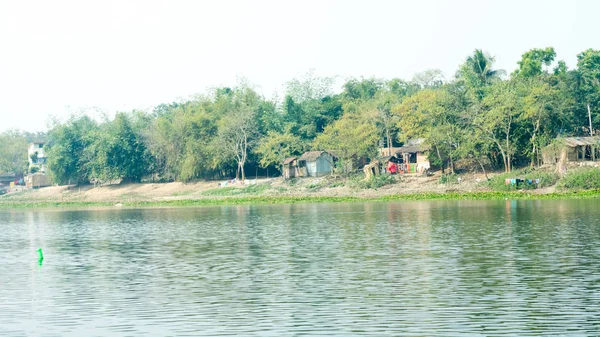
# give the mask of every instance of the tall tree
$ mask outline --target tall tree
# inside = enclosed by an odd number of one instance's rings
[[[538,76],[542,74],[544,70],[543,70],[542,66],[546,66],[546,73],[550,72],[549,71],[549,67],[552,63],[556,57],[556,53],[553,47],[548,47],[544,49],[535,48],[528,51],[522,55],[522,59],[518,62],[519,68],[515,71],[514,75],[525,78]]]
[[[28,142],[25,135],[18,131],[13,130],[11,131],[7,131],[0,133],[0,173],[12,173],[18,176],[22,175],[28,164],[27,154]]]
[[[520,99],[515,86],[511,81],[498,82],[491,86],[489,94],[484,98],[483,103],[484,107],[482,112],[478,114],[475,120],[475,124],[482,132],[482,134],[495,144],[502,155],[504,167],[506,172],[510,172],[512,167],[513,155],[515,151],[514,140],[514,127],[521,110],[519,106]]]
[[[49,142],[45,149],[47,160],[47,166],[54,181],[59,184],[85,184],[89,182],[88,165],[90,158],[87,154],[94,155],[88,149],[95,140],[94,136],[98,127],[97,123],[88,116],[81,116],[79,117],[73,117],[64,124],[57,124],[49,131]]]
[[[473,54],[466,59],[465,63],[462,64],[457,74],[458,78],[464,81],[466,86],[472,91],[475,99],[483,99],[485,88],[490,85],[501,80],[501,76],[504,74],[504,70],[497,70],[493,68],[495,58],[479,49],[476,49]]]
[[[577,71],[580,81],[580,96],[587,108],[587,112],[592,116],[593,122],[599,123],[600,115],[600,50],[589,49],[577,55]]]
[[[261,166],[266,167],[273,165],[278,167],[283,173],[283,161],[290,156],[300,154],[303,149],[303,145],[300,138],[288,132],[285,133],[269,132],[260,142],[255,151],[261,157],[260,162]]]

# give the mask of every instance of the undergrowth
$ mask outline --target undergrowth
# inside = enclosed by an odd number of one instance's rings
[[[600,189],[600,169],[596,168],[585,168],[580,170],[568,171],[567,173],[559,182],[557,186],[559,189],[564,190],[568,189],[575,190]]]
[[[559,177],[557,174],[533,168],[525,168],[523,169],[514,170],[511,172],[505,173],[495,176],[488,181],[488,185],[492,190],[499,191],[512,191],[510,190],[532,189],[553,186],[558,181]],[[506,179],[515,179],[534,180],[539,179],[539,184],[528,184],[523,182],[517,185],[510,184],[506,184]]]
[[[202,192],[202,195],[207,196],[224,196],[247,195],[254,195],[262,193],[270,188],[270,184],[253,184],[255,185],[250,185],[242,187],[238,187],[230,186],[211,189]]]

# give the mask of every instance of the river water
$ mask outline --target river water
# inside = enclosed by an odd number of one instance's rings
[[[0,336],[400,336],[587,336],[600,334],[600,200],[573,200],[569,201],[463,201],[384,203],[311,204],[185,208],[52,210],[0,210]],[[36,249],[42,248],[46,259],[39,263]]]

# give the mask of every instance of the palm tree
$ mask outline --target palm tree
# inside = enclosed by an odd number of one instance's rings
[[[468,56],[464,64],[458,69],[457,78],[462,79],[465,83],[467,87],[475,91],[481,99],[484,88],[497,81],[501,80],[501,76],[505,74],[504,70],[496,70],[492,68],[495,61],[494,57],[484,52],[480,49],[476,49],[472,55]]]

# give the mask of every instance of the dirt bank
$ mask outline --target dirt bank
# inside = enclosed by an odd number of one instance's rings
[[[239,182],[223,184],[225,181],[203,181],[185,184],[180,182],[164,183],[118,184],[98,187],[90,186],[56,186],[48,187],[16,193],[10,193],[0,198],[0,202],[112,202],[116,203],[123,202],[127,203],[136,202],[158,202],[178,200],[216,199],[234,197],[282,196],[287,197],[352,197],[373,198],[401,194],[464,192],[476,192],[489,190],[483,181],[483,176],[475,175],[462,175],[460,183],[440,184],[438,175],[428,177],[422,176],[408,176],[398,177],[396,182],[377,188],[365,188],[360,185],[360,181],[335,177],[307,178],[284,181],[280,178],[271,178],[247,180],[245,185]]]

